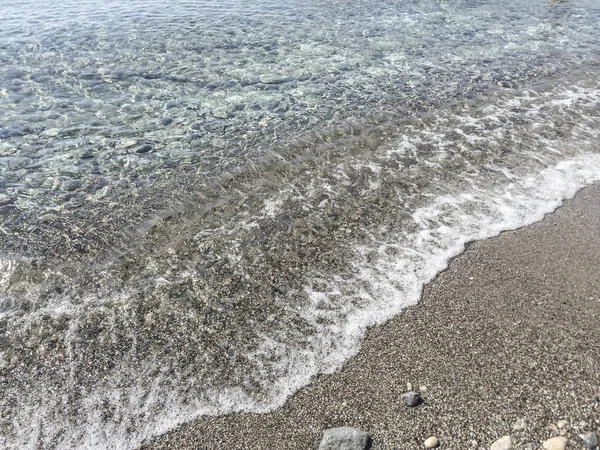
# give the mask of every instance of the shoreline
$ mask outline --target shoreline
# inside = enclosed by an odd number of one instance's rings
[[[536,449],[547,439],[558,434],[550,426],[563,418],[569,423],[563,431],[573,447],[579,449],[578,434],[600,429],[600,304],[600,189],[600,182],[583,189],[540,222],[482,241],[473,242],[424,288],[420,302],[384,324],[369,329],[358,354],[346,362],[342,370],[330,375],[320,375],[290,398],[283,407],[264,414],[234,414],[213,417],[206,416],[179,427],[145,444],[143,449],[317,449],[323,430],[331,427],[348,426],[362,429],[372,437],[372,449],[423,448],[423,440],[433,435],[439,438],[442,449],[485,449],[502,436],[511,434],[515,448]],[[407,390],[407,382],[415,388],[426,385],[425,404],[413,409],[404,408],[399,396]]]

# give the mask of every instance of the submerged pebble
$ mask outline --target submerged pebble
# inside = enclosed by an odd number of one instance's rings
[[[141,154],[150,152],[152,150],[152,146],[150,145],[144,145],[136,150],[136,152]]]
[[[82,183],[80,180],[66,180],[61,183],[61,189],[65,191],[74,191],[81,187]]]

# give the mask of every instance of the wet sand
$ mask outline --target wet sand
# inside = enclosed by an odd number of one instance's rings
[[[600,183],[582,190],[571,200],[541,222],[485,241],[473,243],[424,289],[422,301],[386,324],[370,329],[358,355],[350,360],[339,373],[316,377],[313,383],[300,391],[281,408],[268,414],[237,414],[219,417],[205,417],[159,437],[144,449],[317,449],[324,428],[351,425],[367,431],[373,439],[372,449],[420,449],[428,436],[436,435],[443,449],[484,449],[502,435],[512,434],[516,449],[540,449],[544,440],[558,433],[548,426],[562,419],[567,419],[566,435],[571,442],[569,448],[581,448],[577,435],[583,431],[600,430]],[[400,395],[407,390],[407,381],[415,387],[426,386],[424,405],[408,409],[401,404]],[[525,427],[513,428],[518,419],[524,419]]]

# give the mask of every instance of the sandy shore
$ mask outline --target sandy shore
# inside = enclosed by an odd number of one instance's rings
[[[518,449],[540,449],[542,441],[557,434],[548,426],[563,418],[570,422],[565,431],[572,449],[581,448],[577,436],[580,432],[600,429],[600,242],[600,184],[579,191],[576,197],[540,223],[481,242],[474,243],[424,290],[422,301],[386,324],[370,330],[359,354],[348,362],[341,372],[317,377],[311,385],[301,390],[281,408],[269,414],[243,414],[202,418],[156,439],[147,449],[316,449],[324,429],[337,426],[353,426],[367,431],[373,439],[373,449],[420,449],[428,436],[438,436],[442,449],[488,448],[500,436],[511,434]],[[425,404],[409,410],[400,403],[400,395],[407,390],[407,381],[417,387],[426,385]],[[524,419],[525,428],[513,429],[518,419]]]

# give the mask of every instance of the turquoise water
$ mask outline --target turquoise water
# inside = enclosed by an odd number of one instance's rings
[[[468,242],[537,220],[580,187],[600,178],[598,146],[599,104],[600,6],[594,1],[359,1],[301,2],[100,1],[0,2],[0,328],[0,442],[7,448],[129,447],[199,415],[274,408],[317,373],[334,370],[355,351],[366,326],[382,321],[419,299],[420,289]]]

